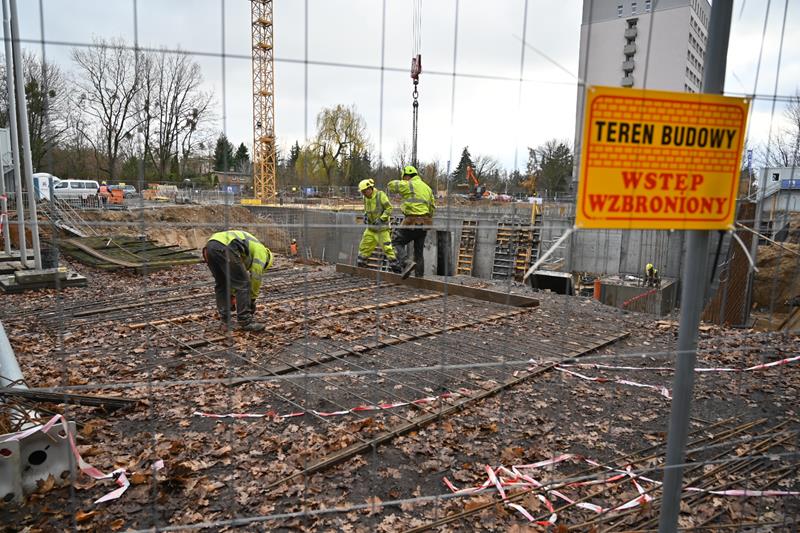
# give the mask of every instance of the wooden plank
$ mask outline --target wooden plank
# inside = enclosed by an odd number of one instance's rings
[[[391,283],[458,296],[517,307],[534,307],[539,305],[539,301],[535,298],[514,294],[504,293],[485,289],[447,283],[438,280],[414,277],[403,280],[401,276],[397,274],[356,267],[339,263],[335,266],[337,272],[353,275],[375,280]]]
[[[0,390],[0,397],[14,397],[23,398],[35,402],[46,403],[83,405],[97,407],[102,407],[109,410],[114,410],[133,406],[140,400],[126,398],[76,394],[59,392],[49,392],[33,391],[25,389],[2,387]]]
[[[75,239],[64,239],[62,242],[79,250],[95,259],[117,267],[130,268],[134,269],[167,267],[184,264],[192,264],[200,262],[200,258],[184,259],[177,259],[165,261],[153,261],[146,258],[140,258],[140,262],[135,262],[126,260],[116,257],[116,254],[112,255],[97,250],[86,244]],[[130,255],[135,255],[130,252],[126,252]]]

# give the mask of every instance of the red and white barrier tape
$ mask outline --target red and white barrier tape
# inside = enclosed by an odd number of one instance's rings
[[[656,287],[646,292],[633,297],[623,302],[620,308],[626,308],[630,304],[641,299],[651,295],[657,293],[660,288]]]
[[[459,489],[445,477],[442,482],[455,494],[472,494],[494,486],[506,504],[516,510],[530,521],[543,526],[554,526],[558,518],[552,503],[547,496],[549,495],[580,508],[592,511],[598,514],[622,511],[642,505],[653,500],[639,481],[661,486],[661,482],[634,473],[631,467],[627,466],[624,470],[613,468],[576,454],[563,454],[550,459],[527,465],[515,465],[510,467],[500,466],[494,469],[486,464],[485,469],[488,478],[479,486]],[[566,484],[566,487],[576,487],[610,483],[628,477],[640,495],[619,505],[607,507],[587,502],[577,502],[556,489],[544,489],[544,494],[536,494],[537,498],[544,503],[551,515],[547,520],[537,521],[521,504],[505,501],[508,497],[506,489],[512,488],[535,489],[545,486],[533,478],[531,474],[526,472],[563,462],[567,460],[586,463],[613,473],[613,476]],[[717,491],[687,486],[686,491],[707,493],[721,496],[742,497],[771,497],[800,495],[800,491],[750,490],[733,489]]]
[[[760,370],[793,363],[800,360],[800,356],[796,356],[791,358],[786,358],[768,363],[760,364],[744,368],[718,367],[703,367],[695,368],[695,372],[744,372]],[[590,363],[560,364],[559,366],[563,368],[574,367],[579,367],[609,370],[656,371],[674,371],[673,367],[644,367],[616,366]]]
[[[666,387],[641,383],[628,380],[618,379],[613,378],[593,377],[588,376],[557,366],[554,368],[561,372],[569,374],[580,378],[589,381],[597,382],[601,383],[610,382],[619,384],[652,389],[658,391],[660,395],[668,399],[672,398],[670,392]]]
[[[589,363],[575,363],[573,364],[560,364],[554,367],[558,371],[569,374],[584,380],[602,383],[614,383],[642,388],[646,388],[654,390],[667,399],[671,399],[671,392],[664,386],[647,384],[623,379],[600,377],[592,377],[567,369],[578,367],[604,370],[655,371],[675,371],[670,367],[643,367],[617,366]],[[763,370],[800,361],[800,356],[790,357],[768,363],[760,364],[744,368],[713,367],[695,368],[695,372],[746,372]],[[532,359],[528,361],[539,366],[540,363]]]
[[[32,427],[32,428],[6,436],[1,442],[18,441],[23,439],[40,431],[47,433],[57,422],[61,421],[66,438],[68,438],[71,450],[81,472],[96,480],[113,479],[119,487],[94,502],[95,504],[113,500],[119,498],[128,488],[130,484],[126,476],[126,472],[124,468],[117,469],[109,474],[105,474],[84,460],[77,449],[72,433],[69,430],[66,419],[62,415],[57,414],[45,424]]]
[[[472,393],[465,389],[461,389],[457,392],[450,392],[435,396],[426,397],[411,401],[405,402],[384,403],[373,405],[363,405],[344,410],[330,412],[326,412],[314,410],[307,410],[282,414],[272,410],[261,413],[231,413],[219,414],[197,411],[193,412],[193,416],[197,416],[216,419],[231,418],[239,419],[246,418],[263,418],[284,419],[304,416],[310,414],[321,417],[326,417],[341,416],[361,412],[387,410],[410,405],[420,405],[434,402],[442,399],[468,396]]]

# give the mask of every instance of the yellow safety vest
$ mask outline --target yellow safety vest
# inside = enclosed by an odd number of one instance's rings
[[[371,198],[364,197],[364,204],[365,214],[368,224],[374,225],[379,223],[388,224],[393,208],[388,196],[384,192],[374,188]]]
[[[244,263],[250,274],[251,288],[251,297],[255,298],[258,294],[260,289],[263,271],[270,268],[273,263],[273,256],[270,250],[263,245],[258,239],[251,234],[247,232],[239,230],[229,230],[213,234],[209,239],[209,242],[213,240],[219,242],[240,253]]]
[[[418,175],[408,180],[393,180],[389,182],[388,187],[389,192],[398,193],[403,197],[403,203],[401,207],[402,212],[406,215],[428,216],[433,216],[435,208],[435,198],[431,189]]]

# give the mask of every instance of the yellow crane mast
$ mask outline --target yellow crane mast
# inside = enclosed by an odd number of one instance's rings
[[[252,36],[253,132],[253,179],[254,199],[242,201],[249,204],[261,204],[273,201],[276,196],[276,163],[274,101],[274,62],[273,39],[273,0],[251,0]]]

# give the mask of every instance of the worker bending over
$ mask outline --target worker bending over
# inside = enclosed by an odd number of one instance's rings
[[[645,271],[646,271],[645,282],[645,286],[655,287],[660,286],[660,279],[657,270],[652,263],[647,263]]]
[[[415,167],[410,165],[403,168],[402,180],[393,180],[388,183],[389,192],[398,193],[402,196],[403,202],[401,207],[404,217],[401,227],[396,229],[392,243],[397,255],[399,265],[404,277],[408,276],[413,267],[418,278],[424,276],[424,260],[423,256],[424,246],[427,230],[432,226],[435,207],[435,199],[431,188],[421,179]],[[407,256],[405,247],[410,241],[414,242],[414,261],[406,266]]]
[[[398,269],[395,252],[391,244],[390,219],[393,208],[386,193],[377,189],[372,179],[365,179],[360,181],[358,186],[364,200],[364,215],[366,227],[359,245],[357,261],[357,266],[366,268],[368,259],[378,244],[382,247],[384,255],[388,258],[393,269]]]
[[[261,285],[263,271],[271,267],[273,262],[272,252],[250,233],[238,230],[230,230],[216,233],[211,236],[203,250],[203,257],[215,280],[215,291],[216,303],[220,318],[227,324],[231,317],[231,305],[234,298],[239,330],[258,331],[265,329],[265,325],[253,320],[256,309],[256,301]]]

